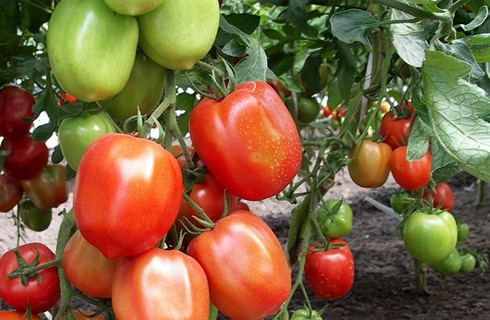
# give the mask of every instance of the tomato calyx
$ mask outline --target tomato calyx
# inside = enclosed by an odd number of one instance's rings
[[[45,269],[56,266],[62,261],[60,260],[55,260],[39,265],[36,264],[39,262],[40,254],[37,248],[35,247],[36,255],[32,262],[28,263],[24,259],[19,252],[16,247],[13,251],[17,258],[18,268],[7,275],[8,278],[20,278],[22,285],[26,286],[31,278],[35,278],[38,282],[42,281],[41,277],[38,272]]]
[[[312,252],[321,252],[336,249],[345,246],[345,244],[341,243],[331,243],[331,241],[329,241],[335,239],[333,238],[331,239],[321,240],[317,240],[311,244],[315,247],[314,248],[310,247],[309,248],[308,250]]]

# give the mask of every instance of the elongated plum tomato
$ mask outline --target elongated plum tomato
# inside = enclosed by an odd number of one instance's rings
[[[152,248],[146,252],[136,256],[124,258],[117,264],[113,281],[112,306],[117,319],[121,320],[146,319],[164,320],[169,319],[193,320],[198,319],[209,319],[209,290],[206,275],[197,261],[183,252],[175,250],[163,250],[159,248]]]
[[[138,43],[138,25],[135,17],[115,13],[101,0],[63,0],[57,4],[49,22],[49,26],[46,37],[47,51],[51,68],[61,87],[79,100],[86,101],[94,101],[109,98],[116,95],[122,90],[129,78],[135,59]]]
[[[302,155],[301,143],[295,123],[285,104],[275,90],[265,82],[259,81],[253,81],[237,85],[236,90],[220,101],[206,98],[196,105],[190,114],[189,127],[191,138],[196,152],[223,187],[240,198],[247,200],[261,200],[277,194],[291,181],[298,172],[301,165]]]
[[[363,140],[355,145],[354,148],[349,151],[349,156],[351,159],[348,165],[348,171],[353,182],[362,187],[369,188],[374,188],[382,186],[386,181],[390,172],[389,164],[392,151],[391,147],[385,143],[380,143],[369,140]]]
[[[174,70],[184,70],[189,69],[209,52],[215,40],[219,26],[220,12],[218,1],[214,0],[165,0],[153,10],[137,17],[139,28],[139,44],[143,51],[155,62],[166,68]]]
[[[141,253],[156,245],[168,231],[176,219],[181,202],[183,187],[182,174],[178,163],[172,154],[153,141],[117,133],[112,133],[101,136],[92,142],[86,150],[80,162],[74,184],[73,203],[74,215],[78,228],[86,240],[100,250],[105,257],[112,259]]]
[[[214,229],[199,235],[190,242],[187,253],[198,261],[206,273],[209,283],[211,302],[224,314],[232,319],[251,320],[257,320],[276,313],[287,298],[291,291],[291,276],[289,266],[281,244],[271,229],[265,222],[250,211],[236,210],[217,222]]]

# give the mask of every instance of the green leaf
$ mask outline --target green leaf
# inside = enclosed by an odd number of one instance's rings
[[[478,178],[490,182],[490,124],[482,118],[490,114],[490,101],[482,89],[470,83],[464,79],[471,72],[471,65],[455,58],[448,56],[441,52],[426,51],[426,59],[422,68],[422,89],[424,101],[427,107],[432,126],[434,137],[449,156],[466,171]]]
[[[350,49],[346,44],[339,41],[337,42],[338,51],[336,57],[339,59],[338,64],[338,69],[336,74],[338,79],[338,89],[341,95],[344,100],[349,100],[351,95],[351,89],[354,83],[355,78],[357,71],[357,67],[355,58]]]
[[[471,65],[471,69],[470,76],[473,78],[477,79],[481,77],[485,74],[478,63],[475,59],[469,46],[463,42],[455,42],[451,44],[446,44],[441,42],[437,42],[437,46],[440,50],[446,54],[454,57],[464,61]]]
[[[420,22],[418,23],[396,23],[392,24],[390,29],[393,37],[393,44],[397,52],[404,61],[408,64],[415,67],[421,67],[422,63],[425,58],[425,51],[428,47],[428,44],[425,38],[424,29]],[[398,10],[392,9],[390,20],[401,20],[412,19],[413,16]]]
[[[284,14],[284,18],[286,22],[294,25],[300,28],[304,29],[308,28],[308,21],[306,11],[306,7],[308,3],[308,0],[290,0],[287,8]]]
[[[259,25],[260,21],[260,17],[259,16],[247,13],[242,13],[240,14],[231,14],[226,16],[226,19],[230,24],[235,26],[245,33],[250,35],[251,34],[256,30]]]
[[[475,29],[482,25],[486,20],[488,16],[488,7],[486,6],[482,6],[473,20],[469,23],[465,25],[461,25],[461,28],[466,31],[470,31]]]
[[[196,99],[194,95],[185,92],[178,94],[176,104],[176,111],[178,115],[177,120],[182,135],[186,135],[189,131],[188,127],[190,112],[195,104],[196,103]]]
[[[465,43],[470,46],[471,51],[474,58],[478,63],[490,62],[490,36],[489,32],[484,34],[480,34],[466,37],[456,40],[455,42],[461,42]]]
[[[454,160],[441,146],[437,140],[432,140],[431,146],[432,164],[432,179],[436,184],[445,181],[452,176],[462,171],[462,169]]]
[[[429,147],[430,135],[431,131],[429,127],[423,122],[423,120],[417,117],[414,123],[408,138],[407,153],[407,160],[412,161],[422,158],[426,154]]]
[[[352,43],[357,41],[369,46],[372,45],[368,37],[368,33],[374,28],[378,26],[381,23],[376,19],[367,11],[358,9],[350,9],[345,11],[339,12],[332,15],[330,22],[334,36],[346,43]]]

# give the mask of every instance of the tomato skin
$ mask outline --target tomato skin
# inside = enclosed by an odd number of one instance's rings
[[[112,296],[112,288],[114,272],[119,259],[108,259],[103,256],[101,252],[87,241],[82,235],[78,229],[68,241],[63,252],[63,269],[67,278],[72,285],[85,294],[92,297],[109,298]]]
[[[450,255],[443,260],[439,262],[430,264],[430,267],[437,272],[443,275],[450,275],[455,274],[459,272],[462,266],[462,259],[457,249],[455,248]]]
[[[174,70],[186,70],[192,68],[196,62],[205,56],[211,48],[216,37],[219,25],[220,13],[219,3],[215,0],[189,0],[185,1],[175,0],[166,0],[153,10],[137,17],[140,33],[139,44],[143,51],[155,62],[166,68]]]
[[[236,206],[235,210],[243,210],[250,211],[250,207],[249,206],[246,202],[240,201],[238,201]]]
[[[65,166],[58,164],[49,164],[37,175],[30,179],[21,181],[21,185],[26,195],[33,203],[36,207],[42,210],[58,207],[61,204],[65,203],[68,199],[68,192],[65,175],[66,175],[66,170]]]
[[[123,15],[135,16],[143,14],[148,12],[154,9],[161,4],[163,0],[138,0],[128,1],[108,0],[104,0],[107,6],[116,12]]]
[[[298,98],[298,120],[303,123],[309,123],[315,120],[317,117],[320,111],[320,106],[316,99],[308,96],[301,96],[299,97]]]
[[[28,135],[21,139],[13,141],[8,138],[4,138],[0,147],[0,150],[10,151],[9,155],[5,161],[3,170],[12,177],[18,180],[24,180],[32,178],[41,172],[42,169],[47,165],[49,157],[49,150],[44,142],[32,140],[32,136]]]
[[[0,135],[12,139],[18,139],[23,137],[28,134],[31,127],[34,116],[34,113],[31,107],[34,105],[35,101],[31,93],[24,89],[14,86],[6,86],[0,89]]]
[[[120,93],[114,97],[106,100],[96,101],[103,108],[107,106],[106,112],[116,121],[123,121],[133,116],[137,115],[138,108],[142,115],[147,114],[156,108],[162,97],[165,84],[165,69],[153,61],[139,50],[138,50],[132,70],[128,81]]]
[[[0,320],[25,320],[29,319],[27,314],[23,311],[0,311]],[[31,314],[30,316],[32,320],[42,320],[39,316],[35,314]]]
[[[164,250],[157,248],[153,248],[137,256],[124,258],[117,264],[113,281],[112,306],[116,316],[119,320],[135,319],[208,319],[209,313],[209,289],[205,273],[199,264],[191,257],[179,251],[173,250]]]
[[[74,316],[76,320],[92,320],[90,319],[97,320],[104,320],[106,319],[104,315],[102,314],[100,314],[96,316],[92,316],[92,314],[95,312],[93,311],[85,311],[79,310],[81,311],[72,311]],[[62,316],[60,320],[66,320],[66,314]]]
[[[470,253],[466,253],[462,255],[461,254],[461,259],[462,263],[459,272],[465,274],[472,273],[475,268],[476,264],[476,260],[474,256]]]
[[[344,202],[343,200],[329,199],[318,208],[317,213],[317,220],[319,223],[323,235],[328,238],[337,238],[345,236],[351,231],[352,227],[353,213],[351,208],[348,203]]]
[[[3,254],[0,258],[0,299],[16,310],[26,310],[28,302],[33,313],[39,313],[44,312],[53,307],[60,297],[60,287],[57,268],[55,266],[44,269],[37,273],[43,281],[39,281],[35,278],[30,278],[25,287],[21,282],[21,278],[8,278],[7,275],[18,268],[17,259],[13,248]],[[27,263],[33,262],[38,253],[40,259],[36,265],[47,263],[55,259],[54,253],[44,244],[35,242],[19,246],[17,249],[20,254]]]
[[[82,156],[89,144],[98,137],[99,137],[107,133],[112,133],[116,132],[115,127],[110,118],[104,111],[99,113],[90,115],[89,114],[77,117],[66,118],[61,121],[58,132],[59,143],[62,153],[71,169],[77,170]]]
[[[315,295],[322,299],[329,300],[338,299],[346,295],[352,287],[354,278],[354,260],[349,246],[343,239],[330,239],[330,245],[344,245],[339,247],[323,251],[319,251],[313,244],[307,252],[304,271],[307,282]]]
[[[404,118],[400,117],[395,117],[393,113],[390,111],[385,113],[381,121],[380,130],[380,135],[389,146],[394,150],[399,147],[407,144],[408,135],[410,127],[413,112],[411,112],[410,116]]]
[[[392,174],[396,182],[403,188],[410,191],[420,189],[426,186],[430,182],[432,159],[430,151],[429,150],[423,157],[412,162],[410,162],[406,159],[407,153],[407,146],[402,146],[393,150],[389,164]]]
[[[6,173],[0,173],[0,212],[8,212],[14,208],[18,204],[21,199],[23,195],[23,190],[19,180],[13,178]]]
[[[423,198],[427,203],[432,203],[433,207],[443,210],[451,212],[454,210],[454,195],[450,186],[446,182],[442,182],[434,186],[434,191],[430,190],[424,190]]]
[[[23,223],[30,229],[38,232],[46,230],[50,226],[52,219],[52,212],[51,208],[45,209],[41,209],[37,208],[33,202],[28,199],[24,199],[19,203],[18,208],[18,213],[20,216]]]
[[[406,219],[403,230],[403,239],[406,249],[414,259],[431,264],[440,262],[447,258],[453,251],[456,246],[457,240],[457,226],[454,218],[448,211],[441,211],[436,214],[430,214],[420,211],[416,211]]]
[[[73,199],[74,217],[80,231],[86,240],[100,250],[106,258],[112,259],[141,253],[156,245],[168,231],[176,219],[182,196],[183,186],[181,170],[172,154],[153,141],[118,133],[104,134],[92,142],[86,150],[80,162],[74,184]],[[131,230],[130,234],[120,230]]]
[[[86,101],[93,101],[105,99],[114,96],[120,92],[128,80],[135,58],[138,41],[138,24],[134,17],[123,15],[115,13],[100,0],[63,0],[57,4],[49,22],[49,26],[46,37],[46,43],[49,60],[53,73],[64,91],[68,92],[79,100]]]
[[[206,98],[197,104],[190,114],[189,129],[194,148],[208,168],[222,185],[233,194],[246,200],[261,200],[277,194],[293,179],[300,169],[302,158],[302,152],[300,140],[294,121],[287,108],[272,87],[265,82],[259,81],[253,81],[237,85],[236,90],[220,101]]]
[[[248,211],[237,210],[217,222],[214,229],[199,235],[190,242],[187,253],[198,261],[206,273],[209,283],[211,301],[222,313],[231,318],[244,320],[251,319],[259,319],[276,313],[287,298],[291,291],[291,275],[288,263],[280,242],[267,224],[254,214]]]
[[[457,241],[460,242],[466,239],[469,233],[469,230],[470,228],[468,224],[464,222],[461,222],[457,224]]]
[[[392,152],[391,148],[386,144],[368,140],[363,140],[355,145],[349,152],[350,161],[348,164],[348,171],[351,178],[356,185],[366,188],[376,188],[382,186],[388,178],[390,171],[389,164]]]

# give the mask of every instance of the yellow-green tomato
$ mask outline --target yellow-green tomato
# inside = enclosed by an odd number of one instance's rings
[[[158,7],[147,13],[137,17],[140,30],[139,45],[148,56],[157,63],[166,68],[174,70],[184,70],[192,68],[195,64],[208,53],[212,46],[217,34],[220,16],[219,2],[215,0],[164,0]]]
[[[108,98],[116,95],[123,89],[130,75],[135,58],[138,42],[138,25],[135,17],[118,14],[112,10],[101,0],[63,0],[57,4],[49,22],[46,41],[48,57],[52,70],[62,89],[82,101],[94,101]]]
[[[137,115],[138,108],[143,116],[152,111],[159,103],[163,93],[165,84],[165,69],[156,63],[139,50],[138,50],[131,74],[129,79],[122,91],[114,97],[106,100],[97,101],[98,104],[105,109],[112,118],[117,121],[123,121],[132,116]]]
[[[457,249],[454,249],[452,253],[446,258],[440,262],[430,264],[431,268],[437,272],[444,275],[450,275],[455,274],[459,272],[462,266],[462,259]]]
[[[472,272],[475,268],[476,264],[476,259],[474,255],[468,252],[469,253],[466,253],[461,256],[462,264],[460,271],[459,269],[460,273],[462,273],[467,274]]]
[[[114,11],[120,14],[132,16],[140,15],[148,12],[154,9],[161,4],[163,0],[104,0],[107,6],[111,8]]]
[[[109,116],[104,112],[91,115],[87,114],[82,116],[63,119],[59,126],[58,135],[59,143],[62,153],[70,167],[77,170],[83,154],[90,143],[98,137],[107,133],[112,133],[116,131],[113,123]]]
[[[352,228],[353,214],[351,207],[345,202],[342,200],[329,199],[319,207],[317,211],[317,220],[324,236],[328,238],[337,238],[342,237],[350,232]]]

